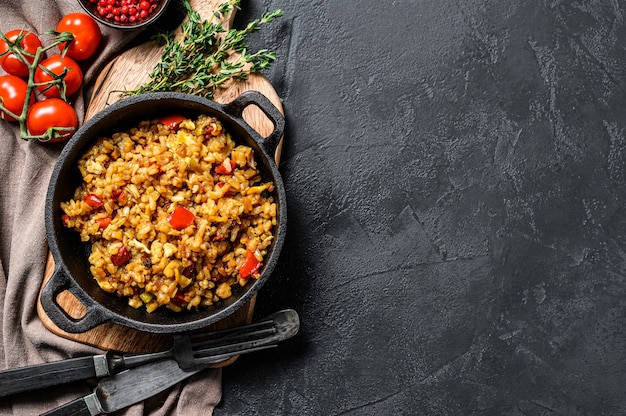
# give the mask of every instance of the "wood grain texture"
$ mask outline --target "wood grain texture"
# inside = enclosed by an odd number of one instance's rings
[[[119,91],[137,88],[149,79],[149,74],[161,56],[162,48],[154,42],[147,42],[122,53],[105,66],[96,80],[85,116],[86,120],[110,104],[120,99]],[[38,314],[45,327],[57,335],[106,350],[128,353],[159,351],[168,348],[173,340],[168,334],[151,334],[115,324],[104,324],[83,333],[75,334],[67,333],[56,326],[48,317],[38,301],[37,309]],[[261,92],[284,114],[281,100],[267,79],[258,74],[252,74],[248,80],[235,82],[216,92],[214,98],[216,102],[224,103],[229,102],[246,90],[255,90]],[[256,294],[246,305],[225,319],[205,329],[209,330],[227,328],[251,322],[256,300]],[[244,110],[243,117],[247,123],[264,137],[273,132],[273,124],[256,106],[249,106]],[[85,308],[73,295],[66,291],[61,293],[57,299],[59,303],[70,316],[81,317],[85,312]],[[205,19],[211,18],[213,12],[222,1],[208,0],[192,0],[191,5]],[[52,275],[54,268],[54,260],[49,253],[42,288]],[[225,29],[230,28],[235,15],[233,11],[227,20],[221,21]],[[232,363],[236,357],[216,365],[223,366]],[[275,155],[277,163],[280,159],[280,144]]]

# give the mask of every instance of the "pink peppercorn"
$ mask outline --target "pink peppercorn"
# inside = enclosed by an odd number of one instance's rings
[[[96,4],[96,10],[97,14],[104,18],[118,22],[127,23],[138,23],[147,18],[155,11],[159,4],[160,0],[90,0],[90,2]]]

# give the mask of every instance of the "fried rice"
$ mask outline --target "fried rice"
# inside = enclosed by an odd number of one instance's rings
[[[77,164],[83,179],[71,200],[61,203],[64,225],[79,232],[82,241],[92,243],[89,259],[91,273],[102,290],[128,299],[128,304],[135,308],[144,308],[150,313],[163,306],[176,312],[206,307],[231,296],[234,284],[244,286],[251,280],[259,277],[272,242],[277,221],[277,206],[273,195],[274,185],[262,179],[252,148],[235,142],[218,119],[202,115],[197,118],[166,122],[162,119],[143,121],[135,128],[98,139]]]

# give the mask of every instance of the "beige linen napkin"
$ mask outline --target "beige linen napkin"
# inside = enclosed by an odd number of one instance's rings
[[[62,145],[28,142],[20,139],[16,125],[0,120],[0,370],[102,352],[94,348],[56,336],[47,330],[38,318],[36,310],[37,297],[42,281],[47,253],[44,220],[44,202],[50,175]],[[221,398],[221,372],[218,368],[204,371],[189,380],[149,400],[117,413],[121,415],[211,415]],[[3,33],[13,29],[27,29],[42,35],[45,44],[45,31],[55,28],[60,17],[72,11],[81,11],[76,0],[0,0],[0,29]],[[0,415],[36,415],[91,392],[95,383],[74,383],[67,386],[0,399]],[[96,58],[82,65],[85,72],[85,85],[89,85],[105,62],[131,41],[133,33],[120,32],[101,26],[103,33],[101,51]],[[76,99],[75,106],[82,120],[87,94],[84,90],[82,96]]]

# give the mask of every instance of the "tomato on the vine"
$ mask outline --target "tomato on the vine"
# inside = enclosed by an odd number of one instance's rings
[[[20,47],[27,53],[23,56],[31,65],[34,61],[34,56],[38,48],[42,48],[42,44],[39,38],[31,32],[23,30],[12,30],[4,34],[10,42],[15,43],[21,36]],[[18,58],[14,53],[10,52],[0,57],[0,65],[9,74],[21,77],[28,77],[29,73],[29,69],[27,65]],[[0,38],[0,54],[6,53],[9,49],[9,44]],[[32,56],[27,55],[32,53]]]
[[[66,56],[54,55],[40,63],[35,71],[34,78],[35,83],[44,85],[37,85],[38,90],[45,96],[49,98],[61,98],[61,91],[59,83],[51,87],[50,84],[55,78],[51,73],[59,77],[63,72],[67,70],[66,74],[63,81],[65,84],[65,96],[67,97],[72,95],[80,89],[83,79],[83,73],[78,63],[74,60]]]
[[[28,87],[27,83],[22,79],[13,75],[4,75],[0,77],[0,103],[5,109],[18,116],[22,113],[26,98]],[[0,108],[0,117],[7,121],[16,121],[16,119]],[[31,94],[29,104],[34,103],[35,99],[34,94]]]
[[[71,32],[74,36],[74,40],[70,42],[67,51],[67,56],[79,61],[88,59],[96,52],[99,46],[102,34],[99,26],[91,16],[83,13],[76,12],[65,15],[60,21],[57,26],[56,32]],[[66,43],[59,44],[60,51],[64,49]]]
[[[70,138],[76,130],[78,125],[78,120],[77,113],[71,105],[59,98],[52,98],[34,103],[29,110],[26,121],[27,129],[31,136],[48,136],[39,140],[54,142],[64,141]]]

